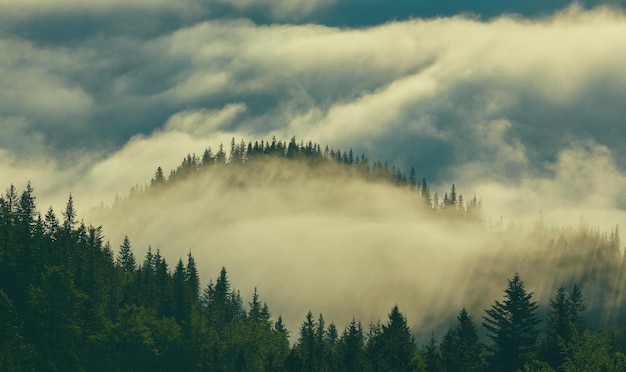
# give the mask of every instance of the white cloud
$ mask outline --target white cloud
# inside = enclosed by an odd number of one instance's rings
[[[42,48],[24,41],[5,39],[0,39],[0,88],[0,108],[4,112],[27,117],[34,116],[38,118],[62,118],[67,120],[66,124],[70,126],[75,125],[92,109],[94,103],[91,97],[77,84],[69,79],[67,73],[87,60],[86,56],[79,53],[75,55],[70,50],[57,50]]]
[[[232,122],[239,116],[247,110],[245,104],[230,104],[219,110],[187,110],[173,115],[165,124],[165,130],[175,130],[190,134],[199,137],[205,137],[210,136],[218,131],[222,130],[223,126]]]

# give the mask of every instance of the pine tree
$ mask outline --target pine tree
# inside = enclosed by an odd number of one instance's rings
[[[125,236],[124,240],[120,247],[116,262],[118,266],[122,269],[123,272],[130,273],[134,273],[137,268],[136,262],[128,236]]]
[[[416,176],[416,172],[414,167],[411,167],[411,170],[410,170],[408,182],[411,187],[416,187],[416,185],[418,181]]]
[[[198,300],[199,296],[200,286],[200,281],[194,258],[190,251],[187,256],[187,265],[185,269],[185,289],[186,301],[190,304],[196,304]]]
[[[452,329],[447,333],[442,342],[441,353],[447,371],[467,371],[469,372],[482,370],[482,345],[479,340],[476,327],[473,321],[465,309],[462,309],[457,318],[458,322],[456,327]]]
[[[531,300],[533,293],[527,293],[524,284],[517,273],[513,278],[508,280],[508,286],[505,290],[505,301],[502,303],[498,301],[489,309],[485,310],[486,314],[483,325],[486,329],[488,338],[493,342],[489,349],[489,364],[492,370],[499,371],[515,371],[523,366],[529,359],[530,353],[534,351],[538,332],[537,327],[540,321],[536,313],[539,304]]]
[[[79,339],[80,331],[79,316],[85,296],[76,289],[70,273],[64,268],[56,266],[47,266],[43,273],[40,286],[29,288],[29,303],[34,313],[28,326],[32,328],[30,332],[35,335],[32,339],[40,355],[38,366],[37,370],[81,370],[79,362]]]
[[[364,344],[364,337],[361,324],[352,319],[351,323],[346,327],[339,342],[338,351],[339,369],[345,371],[360,371],[364,370],[365,357]]]
[[[316,335],[317,325],[314,319],[311,310],[306,315],[305,319],[300,328],[298,343],[295,348],[297,358],[303,371],[314,371],[316,366],[315,354],[316,352]]]
[[[569,320],[578,333],[582,334],[586,328],[586,322],[583,314],[586,310],[588,306],[584,300],[582,293],[579,287],[575,283],[572,289],[569,293],[567,299],[568,306],[569,312]]]
[[[65,211],[63,213],[64,218],[63,225],[64,230],[68,234],[73,231],[77,223],[77,214],[74,205],[73,196],[70,194],[67,202]]]
[[[401,313],[397,305],[392,308],[389,314],[388,324],[382,326],[382,332],[381,336],[382,340],[381,349],[382,347],[383,364],[386,370],[395,371],[413,371],[418,366],[414,363],[418,357],[415,343],[411,334],[405,318]]]
[[[19,315],[14,306],[6,294],[0,288],[0,370],[5,371],[20,371],[33,370],[32,362],[34,359],[33,347],[27,343],[23,336],[21,323]]]
[[[116,264],[121,282],[122,300],[123,304],[128,304],[135,303],[137,300],[134,285],[137,266],[128,237],[126,236],[121,246],[116,260]]]
[[[552,367],[557,368],[564,362],[564,355],[562,352],[562,345],[568,345],[574,336],[573,334],[582,335],[586,329],[586,324],[583,314],[587,307],[580,290],[577,285],[574,285],[571,291],[567,292],[562,286],[558,288],[557,292],[554,297],[550,302],[550,306],[552,310],[548,316],[546,334],[542,342],[542,353],[545,359]]]
[[[422,354],[425,362],[426,368],[425,367],[426,372],[438,372],[442,370],[442,360],[441,355],[438,350],[436,340],[434,336],[434,332],[432,332],[428,344],[426,345]]]
[[[556,368],[562,364],[564,359],[559,346],[559,340],[565,340],[566,344],[569,340],[571,335],[571,326],[569,318],[569,307],[567,301],[567,295],[564,287],[560,286],[554,297],[550,301],[550,306],[552,309],[548,316],[547,322],[546,335],[542,342],[542,351],[543,357],[552,367]]]
[[[151,186],[160,186],[164,184],[165,184],[165,176],[164,176],[162,168],[159,166],[156,171],[155,174],[155,175],[151,181]]]
[[[384,357],[382,345],[383,344],[382,335],[382,326],[378,320],[376,323],[370,323],[368,330],[367,337],[367,342],[365,348],[367,362],[371,370],[378,371],[383,369],[383,359]]]

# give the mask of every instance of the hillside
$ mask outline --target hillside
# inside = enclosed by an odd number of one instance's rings
[[[440,198],[412,169],[406,176],[402,171],[351,153],[324,149],[316,144],[298,145],[294,139],[287,144],[277,141],[232,145],[230,153],[208,150],[200,157],[190,154],[168,177],[160,167],[146,186],[134,188],[128,197],[118,198],[113,205],[91,211],[85,220],[104,227],[95,228],[78,222],[71,196],[60,221],[51,209],[42,215],[36,208],[34,191],[29,185],[21,194],[11,185],[1,199],[0,252],[3,328],[12,330],[2,345],[3,367],[32,366],[39,369],[136,370],[154,369],[273,370],[283,368],[300,370],[301,363],[339,363],[340,346],[351,335],[361,337],[359,366],[369,365],[376,354],[374,342],[384,342],[387,329],[408,327],[424,349],[419,353],[413,340],[405,341],[416,369],[429,364],[426,343],[433,330],[439,339],[463,308],[479,323],[494,299],[500,299],[507,280],[518,273],[538,304],[537,317],[552,320],[551,299],[557,299],[558,287],[580,288],[586,309],[579,310],[589,327],[624,326],[624,270],[618,228],[605,234],[583,222],[577,227],[545,227],[541,221],[529,228],[512,225],[487,226],[481,217],[480,203],[475,197],[466,202],[454,186]],[[311,342],[324,350],[314,357],[303,352],[308,332],[319,333],[319,339]],[[549,331],[542,352],[548,362],[551,354]],[[487,327],[473,330],[489,345]],[[550,330],[549,322],[534,327]],[[621,350],[616,343],[608,354]]]

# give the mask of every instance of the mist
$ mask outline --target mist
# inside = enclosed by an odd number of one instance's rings
[[[365,324],[385,320],[390,308],[396,303],[404,311],[411,326],[422,333],[443,329],[463,306],[479,318],[494,299],[499,299],[507,279],[518,271],[527,282],[528,287],[545,304],[558,286],[570,283],[582,274],[583,266],[579,263],[564,271],[547,271],[536,263],[537,256],[545,252],[549,239],[559,235],[549,233],[534,235],[522,226],[492,226],[480,221],[470,222],[455,215],[436,214],[424,206],[424,202],[414,189],[362,178],[353,169],[334,164],[309,165],[305,162],[269,159],[232,167],[212,166],[171,182],[161,189],[151,189],[109,207],[93,209],[86,217],[90,222],[103,225],[105,234],[113,246],[119,246],[125,235],[129,237],[139,261],[149,248],[158,249],[172,267],[189,252],[193,253],[204,287],[225,265],[234,288],[240,289],[245,301],[249,301],[255,286],[275,317],[281,314],[289,330],[296,332],[307,310],[322,314],[341,328],[355,318]]]

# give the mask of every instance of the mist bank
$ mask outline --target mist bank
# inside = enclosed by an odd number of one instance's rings
[[[616,310],[622,305],[621,256],[617,232],[602,232],[584,223],[568,228],[557,229],[544,226],[538,217],[535,225],[528,227],[512,224],[489,225],[463,216],[463,211],[455,207],[437,211],[427,206],[416,188],[363,177],[353,168],[330,161],[314,164],[301,160],[265,157],[245,164],[207,165],[157,187],[151,187],[109,207],[95,209],[86,215],[87,220],[104,226],[106,235],[115,247],[128,235],[139,259],[148,246],[158,249],[171,264],[192,251],[204,286],[225,265],[235,288],[239,288],[247,299],[255,286],[275,315],[280,313],[289,329],[296,329],[306,311],[321,313],[341,327],[354,318],[367,322],[384,319],[391,303],[404,308],[410,325],[421,330],[441,329],[464,307],[478,316],[494,298],[500,298],[503,283],[516,272],[526,279],[527,285],[545,306],[558,286],[579,283],[590,299],[591,311],[598,326],[616,320]]]

